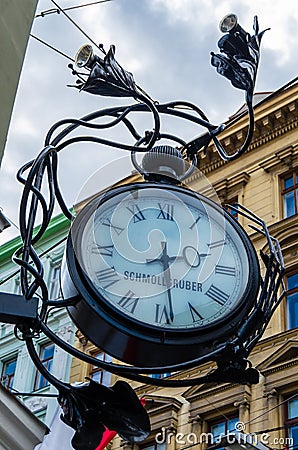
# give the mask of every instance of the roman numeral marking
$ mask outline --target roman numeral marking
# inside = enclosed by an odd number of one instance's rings
[[[104,289],[106,289],[112,285],[120,281],[120,278],[116,271],[114,267],[110,267],[112,268],[103,269],[95,272],[98,281]]]
[[[126,310],[133,314],[134,314],[135,309],[139,301],[139,298],[135,297],[135,293],[130,290],[119,300],[118,304]]]
[[[114,230],[117,234],[119,236],[124,229],[125,228],[122,228],[118,226],[116,226],[111,223],[111,219],[109,218],[105,219],[102,223],[102,225],[107,226]]]
[[[195,322],[199,320],[202,320],[203,318],[203,317],[194,307],[194,305],[193,307],[189,301],[188,304],[192,318],[193,322]]]
[[[201,218],[201,216],[198,216],[198,217],[195,221],[189,228],[192,230]]]
[[[139,222],[146,219],[143,213],[140,209],[138,205],[137,204],[133,204],[132,207],[128,207],[127,205],[127,209],[132,213],[133,217],[133,219],[134,223]]]
[[[229,294],[226,293],[212,284],[206,292],[205,295],[206,295],[215,301],[222,306],[224,305],[229,298]]]
[[[170,316],[166,306],[161,307],[161,305],[160,304],[156,304],[155,318],[155,322],[160,323],[165,323],[169,324],[170,322]]]
[[[107,256],[112,257],[113,251],[114,246],[113,245],[109,245],[103,246],[95,244],[92,248],[92,253],[98,253],[98,252],[103,256]]]
[[[221,274],[230,276],[234,276],[236,275],[236,271],[235,267],[225,266],[220,265],[216,265],[215,268],[215,273],[217,274]]]
[[[223,245],[227,243],[226,242],[224,239],[222,240],[217,241],[207,244],[209,247],[209,249],[212,249],[223,246]]]
[[[161,203],[158,203],[159,209],[160,211],[157,217],[157,219],[160,219],[174,221],[174,217],[173,219],[174,213],[174,205],[168,204],[164,204],[162,207]]]

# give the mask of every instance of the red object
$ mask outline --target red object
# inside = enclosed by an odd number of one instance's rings
[[[95,450],[103,450],[107,445],[115,436],[118,433],[115,431],[110,431],[110,430],[106,428],[104,432],[100,443],[96,448]]]
[[[101,441],[95,450],[103,450],[114,437],[116,436],[117,432],[112,430],[112,431],[107,428],[106,428],[103,434]],[[144,408],[145,407],[146,401],[146,399],[141,397],[140,402]]]

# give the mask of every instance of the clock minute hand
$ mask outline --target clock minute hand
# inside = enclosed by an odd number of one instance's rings
[[[171,261],[171,259],[167,253],[167,243],[164,241],[161,242],[162,248],[162,252],[160,257],[159,258],[151,259],[147,259],[146,261],[147,263],[158,262],[162,264],[164,270],[164,274],[166,283],[168,299],[169,307],[169,318],[173,323],[174,317],[173,306],[172,302],[171,291],[171,276],[170,272],[169,261]]]

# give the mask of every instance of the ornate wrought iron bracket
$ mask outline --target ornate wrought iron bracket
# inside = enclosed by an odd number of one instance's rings
[[[230,155],[217,138],[226,126],[211,124],[202,109],[186,101],[174,101],[162,104],[153,101],[135,82],[132,74],[124,70],[115,59],[115,47],[111,46],[107,54],[102,50],[104,58],[94,55],[91,46],[82,46],[76,57],[76,63],[82,73],[70,65],[73,74],[79,78],[75,88],[92,94],[116,97],[131,97],[136,100],[135,104],[107,108],[91,113],[79,119],[73,118],[61,120],[52,126],[45,139],[45,146],[34,161],[30,161],[19,170],[17,177],[24,187],[20,208],[20,227],[23,244],[14,256],[14,260],[21,268],[21,284],[23,295],[29,302],[39,288],[41,295],[41,308],[34,320],[17,325],[17,335],[26,342],[30,356],[38,369],[58,390],[60,402],[65,411],[63,419],[79,433],[89,427],[87,418],[82,418],[81,411],[98,409],[96,414],[107,414],[102,404],[89,405],[84,394],[91,391],[101,398],[103,391],[92,382],[87,387],[76,390],[68,384],[56,379],[42,364],[34,348],[34,338],[42,333],[65,351],[86,362],[131,380],[154,385],[178,387],[214,382],[228,382],[257,383],[259,373],[250,366],[247,357],[262,335],[274,311],[284,295],[283,275],[284,267],[279,244],[269,233],[265,223],[250,211],[238,204],[237,211],[249,221],[253,230],[264,236],[269,251],[260,254],[266,269],[261,281],[261,290],[249,314],[240,325],[237,334],[226,343],[218,345],[214,342],[213,349],[206,355],[188,362],[174,365],[149,368],[119,365],[98,360],[78,350],[61,339],[46,324],[49,307],[67,307],[73,299],[54,302],[49,299],[47,286],[44,280],[42,263],[34,247],[44,234],[52,217],[56,200],[67,218],[72,219],[74,214],[68,209],[60,189],[57,170],[59,152],[77,142],[101,144],[131,152],[134,165],[140,169],[135,156],[138,152],[147,152],[159,141],[172,141],[178,148],[178,154],[195,166],[197,152],[213,141],[222,159],[230,161],[240,157],[249,146],[253,134],[254,116],[252,102],[259,57],[261,39],[264,33],[259,31],[257,18],[254,19],[254,35],[245,32],[238,23],[236,16],[230,14],[222,20],[221,29],[225,34],[218,43],[221,54],[211,54],[211,64],[237,88],[245,91],[249,122],[247,135],[241,147]],[[205,128],[207,132],[187,142],[180,137],[161,129],[160,115],[167,115],[191,122]],[[151,378],[150,374],[181,371],[195,367],[208,361],[215,361],[218,367],[206,376],[183,379],[163,379]],[[78,129],[85,128],[98,132],[113,127],[121,123],[130,133],[135,143],[118,142],[98,136],[79,136],[72,133]],[[146,112],[152,117],[153,127],[144,134],[139,133],[131,118],[134,114]],[[143,436],[147,429],[146,417],[140,425],[134,416],[134,436]],[[36,234],[34,232],[38,208],[42,214],[42,222]],[[113,392],[109,392],[108,404],[113,405]],[[122,385],[123,390],[129,395],[126,386]],[[42,192],[46,187],[47,200]],[[123,424],[116,425],[120,431]]]

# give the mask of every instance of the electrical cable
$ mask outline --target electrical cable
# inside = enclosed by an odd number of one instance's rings
[[[67,55],[61,51],[52,46],[46,42],[44,41],[40,38],[36,36],[31,33],[30,32],[30,37],[34,38],[35,39],[47,47],[64,57],[69,60],[73,62],[75,62],[75,60]]]
[[[99,45],[92,39],[90,37],[72,18],[65,12],[65,10],[58,5],[55,0],[51,0],[51,1],[59,10],[59,11],[63,13],[66,17],[82,34],[91,42],[92,42],[94,46],[98,48],[99,50],[105,54],[105,52],[101,46]]]
[[[266,412],[261,414],[246,422],[244,422],[244,424],[245,426],[250,424],[254,421],[264,416],[270,412],[278,408],[289,401],[290,400],[297,398],[298,398],[298,393],[296,393],[284,400],[279,403],[271,408],[269,408]]]
[[[181,144],[186,151],[188,144],[181,139],[169,133],[160,133],[160,115],[164,114],[184,119],[206,128],[208,140],[202,140],[205,147],[212,139],[222,159],[233,159],[240,156],[251,140],[252,124],[254,117],[250,91],[246,96],[249,112],[249,125],[247,135],[243,145],[232,156],[228,156],[216,136],[223,130],[223,124],[218,126],[211,123],[201,109],[188,102],[170,102],[163,105],[155,102],[140,88],[136,86],[131,75],[122,68],[115,60],[111,60],[108,67],[102,60],[102,71],[91,80],[95,85],[90,92],[105,95],[133,97],[138,103],[128,106],[106,108],[87,115],[81,119],[67,119],[52,126],[46,137],[45,146],[35,160],[25,164],[18,172],[18,179],[24,186],[20,207],[19,220],[23,245],[16,253],[14,259],[21,267],[21,283],[23,295],[30,299],[40,287],[42,294],[42,306],[39,318],[31,328],[24,330],[21,325],[19,329],[27,343],[28,349],[39,371],[41,367],[32,347],[32,336],[41,331],[58,346],[82,360],[111,372],[120,374],[129,379],[158,386],[182,387],[218,381],[218,369],[204,376],[180,380],[174,379],[155,379],[142,375],[172,371],[178,371],[195,367],[206,361],[219,361],[230,361],[228,377],[236,360],[239,367],[247,367],[247,349],[260,338],[264,330],[264,325],[259,324],[259,320],[253,309],[268,322],[272,310],[279,302],[277,291],[283,270],[283,262],[275,248],[276,242],[272,241],[264,222],[244,208],[239,213],[250,219],[253,224],[257,225],[256,229],[266,237],[270,253],[266,266],[267,271],[262,282],[263,287],[259,298],[256,299],[249,314],[240,325],[239,333],[231,338],[230,342],[214,343],[207,354],[187,362],[168,366],[148,368],[119,365],[101,362],[74,348],[57,337],[45,324],[50,305],[54,307],[54,302],[49,300],[48,289],[43,278],[43,265],[34,247],[42,237],[51,221],[56,200],[66,218],[71,220],[73,216],[72,211],[67,206],[60,189],[58,177],[58,154],[65,148],[74,143],[91,142],[133,152],[148,152],[161,137],[165,137]],[[108,129],[121,123],[124,125],[136,142],[132,145],[96,136],[69,136],[78,126],[94,129]],[[138,133],[129,117],[138,112],[150,112],[153,122],[152,131],[145,131],[145,135]],[[55,1],[50,1],[98,48],[105,53],[102,47],[97,45]],[[40,209],[42,216],[41,224],[36,233],[35,220]],[[93,123],[97,118],[114,118],[106,123]],[[56,307],[67,306],[67,300],[57,301]],[[48,373],[48,380],[55,385],[55,381],[52,375]],[[193,147],[187,156],[194,161]],[[46,378],[47,372],[43,367],[41,371]],[[74,75],[79,75],[71,65]],[[47,198],[43,193],[46,188],[48,194]],[[57,131],[61,125],[66,126],[61,130]],[[96,82],[100,91],[96,92]],[[33,274],[33,282],[28,276]],[[28,171],[27,177],[23,174]],[[269,286],[272,291],[268,292]]]

